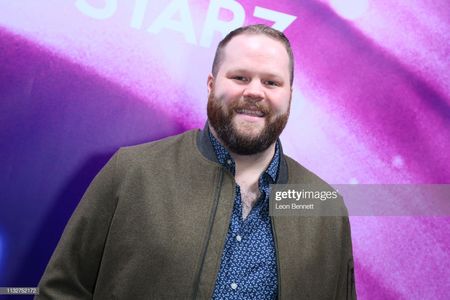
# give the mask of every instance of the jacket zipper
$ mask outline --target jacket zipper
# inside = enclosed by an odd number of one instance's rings
[[[211,236],[212,229],[214,222],[215,217],[217,210],[220,192],[220,188],[222,184],[223,178],[223,170],[220,170],[219,177],[219,184],[216,188],[214,192],[213,206],[212,208],[211,215],[209,221],[208,231],[207,238],[203,251],[199,270],[197,277],[195,281],[195,290],[194,290],[192,299],[196,299],[200,282],[200,278],[202,273],[204,262],[206,255],[207,250]]]
[[[222,168],[221,171],[221,178],[220,183],[218,187],[219,192],[220,191],[222,190],[223,176],[225,172],[229,172],[227,170]],[[233,179],[233,185],[232,183],[233,190],[233,194],[232,198],[233,204],[234,206],[234,200],[236,196],[235,191],[236,193],[236,183]],[[216,278],[217,280],[217,276],[220,269],[222,256],[221,254],[218,259],[219,259],[219,263],[216,265],[218,266],[215,273],[216,274]],[[215,285],[214,285],[210,295],[208,299],[212,299],[213,294]],[[231,219],[233,211],[233,206],[231,212],[228,222],[228,225],[231,221]],[[226,241],[226,238],[228,234],[228,229],[226,232],[225,230],[225,235],[223,238],[224,241]]]
[[[271,217],[272,225],[272,231],[274,242],[275,249],[276,255],[278,282],[278,294],[277,299],[280,300],[281,300],[281,279],[280,266],[278,249],[278,245],[275,228],[275,219],[272,215]]]

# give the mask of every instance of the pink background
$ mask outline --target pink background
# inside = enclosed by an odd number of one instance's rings
[[[285,152],[330,183],[450,183],[450,58],[450,12],[448,1],[405,1],[367,0],[368,7],[354,13],[361,1],[348,1],[350,7],[341,7],[338,1],[230,1],[201,0],[147,1],[95,0],[48,1],[4,1],[0,3],[0,177],[0,286],[36,286],[65,225],[90,181],[118,147],[153,140],[203,126],[206,118],[206,79],[210,69],[216,44],[223,35],[218,28],[256,23],[272,25],[272,21],[254,15],[256,7],[285,14],[282,20],[296,18],[282,29],[291,41],[296,58],[293,102],[290,120],[282,138]],[[450,217],[351,217],[358,294],[360,299],[448,299],[450,287]],[[222,9],[215,15],[214,5]]]

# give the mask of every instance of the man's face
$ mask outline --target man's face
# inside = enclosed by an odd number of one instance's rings
[[[215,79],[211,73],[208,77],[208,105],[207,109],[209,122],[219,137],[230,150],[238,154],[247,155],[262,152],[275,142],[286,125],[289,114],[291,95],[289,57],[285,48],[281,42],[260,34],[243,34],[234,37],[224,48],[224,55]]]

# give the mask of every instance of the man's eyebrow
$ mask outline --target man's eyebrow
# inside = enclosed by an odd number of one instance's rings
[[[237,68],[235,69],[231,69],[226,72],[227,74],[232,73],[250,73],[252,72],[246,69],[243,69]]]
[[[237,69],[231,69],[226,72],[227,75],[237,73],[244,74],[248,74],[253,72],[247,69],[235,68]],[[266,77],[279,80],[283,80],[283,77],[280,75],[279,74],[266,72],[267,73],[262,73],[263,77]]]

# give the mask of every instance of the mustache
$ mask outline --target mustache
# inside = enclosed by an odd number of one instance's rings
[[[234,103],[233,103],[230,108],[232,108],[230,110],[234,113],[239,110],[245,110],[258,111],[264,114],[264,115],[268,115],[272,112],[271,111],[267,106],[262,104],[258,102],[254,102],[246,100],[245,100]]]

